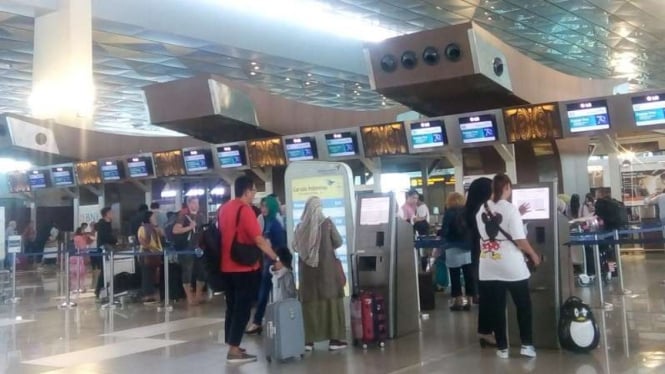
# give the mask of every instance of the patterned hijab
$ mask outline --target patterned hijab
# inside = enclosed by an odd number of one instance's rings
[[[319,250],[321,243],[321,225],[326,219],[323,213],[320,197],[311,197],[307,200],[300,223],[296,226],[293,247],[296,253],[298,253],[305,264],[311,267],[318,267],[319,261]]]

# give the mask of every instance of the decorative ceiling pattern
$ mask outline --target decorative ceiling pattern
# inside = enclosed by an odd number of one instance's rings
[[[142,88],[150,84],[191,77],[197,74],[213,74],[259,86],[277,95],[314,105],[351,110],[375,110],[399,105],[370,90],[367,76],[354,74],[254,52],[212,44],[204,41],[159,33],[131,26],[95,21],[93,25],[93,41],[94,79],[96,87],[95,126],[98,130],[139,134],[180,135],[169,130],[150,124]],[[28,101],[31,90],[32,75],[33,27],[35,21],[31,18],[0,12],[0,112],[30,114]]]
[[[513,47],[543,64],[573,75],[594,78],[623,78],[636,85],[647,87],[665,87],[665,9],[662,0],[318,0],[328,3],[334,12],[358,16],[401,34],[436,28],[473,20]],[[138,27],[98,21],[93,22],[94,68],[97,91],[95,126],[101,130],[118,132],[174,134],[170,131],[150,125],[141,86],[208,73],[257,85],[277,95],[315,105],[354,110],[375,110],[398,105],[372,91],[365,76],[224,46],[171,34],[158,33]],[[29,113],[28,98],[31,88],[33,37],[33,18],[0,12],[0,112]]]
[[[665,87],[665,81],[665,12],[665,2],[661,0],[325,0],[337,11],[359,14],[370,22],[378,22],[382,27],[394,30],[401,34],[442,27],[473,20],[508,44],[543,64],[572,75],[594,78],[624,78],[635,84],[647,87]]]

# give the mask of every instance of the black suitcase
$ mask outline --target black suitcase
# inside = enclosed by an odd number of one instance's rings
[[[419,297],[420,301],[420,311],[429,311],[435,309],[435,290],[433,276],[433,272],[422,272],[418,274]]]
[[[169,275],[169,296],[171,300],[178,300],[183,299],[186,297],[183,286],[182,275],[181,276],[182,271],[180,265],[176,263],[168,263]],[[160,284],[160,298],[164,301],[165,295],[164,283],[163,278]],[[162,272],[162,277],[164,273]]]

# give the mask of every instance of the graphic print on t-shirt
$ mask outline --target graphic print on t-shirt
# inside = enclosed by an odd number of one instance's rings
[[[501,254],[499,253],[500,245],[499,241],[496,238],[499,232],[500,232],[499,227],[503,219],[502,215],[498,213],[491,214],[487,212],[482,213],[482,220],[485,225],[485,230],[489,238],[488,240],[483,240],[481,247],[481,251],[480,258],[488,258],[494,260],[501,260]]]

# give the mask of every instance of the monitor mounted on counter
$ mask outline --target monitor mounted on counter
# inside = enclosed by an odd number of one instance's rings
[[[182,154],[182,150],[173,150],[169,151],[159,152],[153,154],[153,157],[155,169],[155,173],[157,177],[169,177],[185,175],[185,169]]]
[[[89,161],[87,162],[80,162],[75,164],[76,171],[76,175],[79,185],[84,185],[99,184],[102,182],[99,165],[97,161]]]
[[[70,164],[68,165],[60,165],[52,166],[50,170],[51,176],[52,186],[57,187],[70,187],[75,185],[76,183],[74,175],[74,166]]]
[[[596,131],[601,130],[606,130],[610,128],[610,120],[607,102],[606,100],[595,100],[593,101],[586,101],[566,104],[566,111],[568,119],[568,125],[571,133],[579,133]]]
[[[314,136],[304,136],[300,137],[284,138],[284,143],[286,154],[287,162],[302,161],[307,161],[316,159],[318,156],[316,140]]]
[[[216,149],[217,159],[221,168],[224,169],[239,168],[248,166],[247,160],[246,147],[244,143],[231,143],[227,144],[222,144],[215,147]]]
[[[409,124],[409,131],[410,149],[411,153],[417,153],[435,150],[441,148],[448,143],[444,121],[442,120],[429,119],[431,120],[414,122]]]
[[[359,155],[359,147],[356,133],[349,131],[344,131],[340,132],[330,133],[324,135],[326,143],[328,154],[329,157],[334,158],[351,157]]]
[[[27,172],[29,186],[31,191],[34,191],[39,189],[43,189],[47,188],[51,186],[50,179],[49,170],[45,169],[37,169],[35,170],[31,170]]]
[[[408,146],[405,134],[404,124],[401,122],[387,124],[373,125],[361,127],[361,133],[366,157],[370,158],[375,157],[408,154]]]
[[[151,178],[155,176],[154,167],[154,163],[153,158],[151,154],[144,154],[130,157],[126,160],[127,162],[128,177],[132,179],[136,179]]]
[[[631,97],[633,111],[635,122],[638,127],[661,125],[665,125],[665,93],[660,94],[654,94]]]
[[[99,162],[99,166],[103,182],[114,182],[121,181],[125,177],[123,168],[121,160],[103,160]]]
[[[213,161],[212,150],[208,148],[197,148],[191,149],[183,149],[183,158],[185,169],[187,174],[198,174],[205,173],[214,169],[214,165]]]
[[[498,140],[498,128],[496,116],[492,114],[482,114],[468,117],[460,117],[458,120],[463,144],[469,144],[493,142]]]
[[[17,172],[13,172],[7,173],[7,178],[9,186],[9,192],[14,193],[30,192],[31,191],[27,173],[25,172],[15,171]]]

